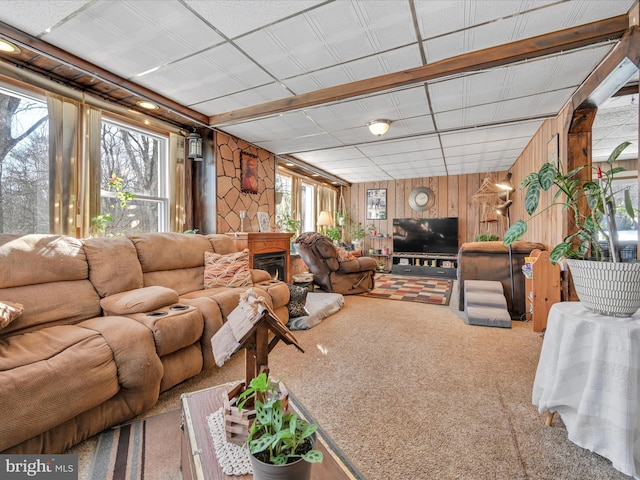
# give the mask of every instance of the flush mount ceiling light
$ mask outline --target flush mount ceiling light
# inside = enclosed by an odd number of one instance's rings
[[[17,54],[21,53],[21,49],[12,43],[4,39],[0,39],[0,52],[12,54]]]
[[[386,119],[378,119],[370,121],[367,125],[371,133],[375,135],[380,136],[384,134],[388,131],[391,121]]]
[[[140,107],[149,110],[154,110],[160,108],[155,104],[149,101],[143,100],[135,102]]]

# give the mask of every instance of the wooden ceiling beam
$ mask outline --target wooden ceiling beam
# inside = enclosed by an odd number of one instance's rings
[[[348,83],[257,105],[210,116],[209,120],[210,126],[219,127],[242,121],[319,105],[362,95],[374,93],[462,73],[476,71],[569,50],[608,40],[620,39],[629,27],[628,15],[624,14],[599,21],[501,45],[445,59],[423,66],[403,71]]]

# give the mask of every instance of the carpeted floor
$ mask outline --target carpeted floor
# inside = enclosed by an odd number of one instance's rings
[[[371,291],[364,294],[364,296],[385,299],[441,305],[448,305],[450,301],[453,284],[453,280],[422,277],[417,277],[386,274],[382,274],[375,277],[375,288]]]
[[[360,296],[346,296],[342,309],[313,328],[294,333],[306,353],[300,353],[291,346],[280,344],[270,353],[270,368],[274,376],[283,377],[288,387],[367,480],[468,479],[549,480],[626,479],[630,478],[613,469],[609,461],[569,442],[562,420],[557,417],[551,427],[545,427],[544,418],[531,403],[531,392],[542,339],[527,322],[514,322],[512,330],[466,325],[457,309],[456,294],[448,307],[409,302],[389,301]],[[181,393],[205,388],[244,377],[243,355],[237,354],[222,368],[205,372],[163,394],[158,404],[145,415],[152,415],[178,408]],[[68,452],[79,454],[80,479],[90,478],[88,472],[97,441],[94,437]],[[166,451],[179,451],[180,445],[167,441]]]

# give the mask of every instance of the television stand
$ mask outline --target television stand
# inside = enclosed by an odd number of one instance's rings
[[[419,253],[394,253],[392,256],[392,274],[421,276],[437,278],[441,277],[455,279],[457,276],[457,255],[453,254],[445,254],[431,253],[427,254]]]

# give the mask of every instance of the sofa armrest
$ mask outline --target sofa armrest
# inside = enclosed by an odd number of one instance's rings
[[[132,290],[109,296],[101,299],[100,303],[105,315],[126,315],[149,312],[178,302],[179,297],[177,292],[169,288],[158,286],[151,286]]]
[[[267,282],[271,280],[271,276],[268,271],[257,269],[251,269],[251,276],[253,285],[255,285],[262,282]]]

